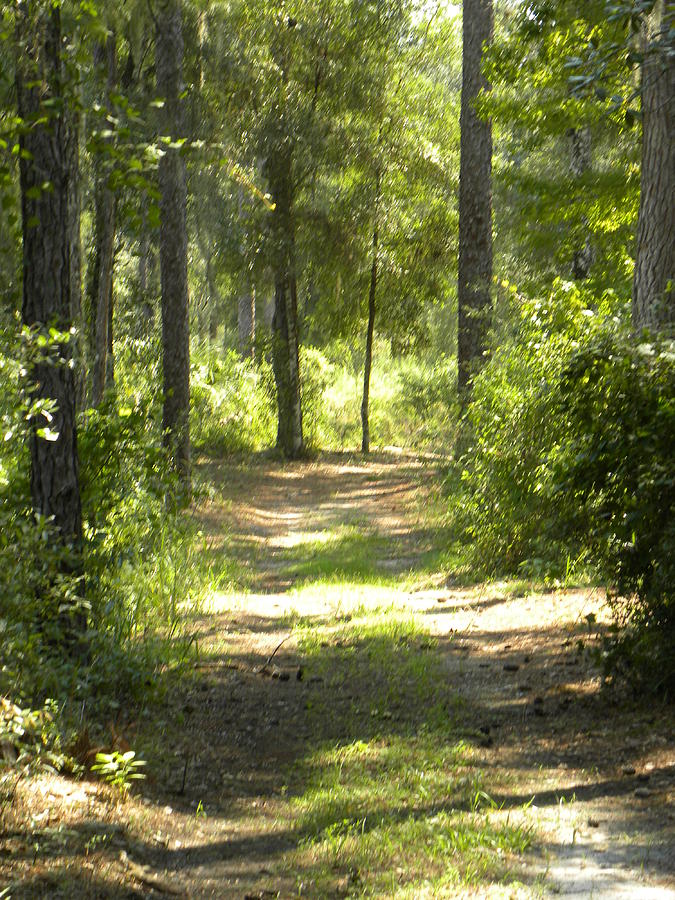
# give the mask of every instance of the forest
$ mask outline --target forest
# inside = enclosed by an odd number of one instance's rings
[[[0,898],[223,897],[675,897],[675,198],[675,3],[663,0],[60,0],[5,0],[0,9]]]

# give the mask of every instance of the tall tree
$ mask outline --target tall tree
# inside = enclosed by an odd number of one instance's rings
[[[163,153],[159,163],[160,205],[160,247],[163,387],[163,432],[173,463],[185,490],[189,492],[190,480],[189,385],[189,308],[187,266],[187,234],[186,221],[187,195],[185,162],[176,143],[184,134],[183,93],[183,55],[182,10],[180,0],[161,0],[157,8],[156,31],[156,73],[158,93],[162,101],[161,118]]]
[[[116,193],[110,182],[110,172],[106,162],[106,153],[113,127],[112,95],[116,86],[116,41],[115,32],[111,31],[106,38],[96,41],[94,49],[94,68],[104,84],[101,107],[104,111],[102,137],[96,133],[97,144],[93,158],[94,182],[94,238],[87,278],[87,311],[89,339],[90,377],[90,401],[95,407],[101,402],[106,385],[112,381],[112,360],[109,353],[111,338],[113,283],[113,268],[116,216]]]
[[[68,570],[78,567],[82,541],[82,529],[76,427],[76,388],[73,368],[71,330],[74,306],[78,306],[79,266],[73,262],[79,248],[79,221],[76,194],[78,178],[77,119],[68,91],[63,54],[60,2],[25,1],[17,5],[18,53],[16,72],[18,111],[22,121],[20,175],[23,239],[23,322],[37,337],[37,357],[29,372],[33,403],[46,410],[32,420],[30,440],[32,502],[36,513],[52,519],[59,540],[67,555],[63,557]]]
[[[568,133],[570,141],[570,174],[575,181],[579,182],[590,169],[592,164],[592,139],[590,127],[571,128]],[[580,280],[586,279],[589,275],[592,263],[593,255],[590,235],[588,231],[588,223],[586,219],[583,223],[586,234],[573,251],[572,272],[573,278]]]
[[[361,451],[365,454],[369,453],[370,447],[369,407],[370,382],[372,363],[378,272],[379,230],[379,214],[381,183],[381,174],[378,168],[375,175],[375,200],[373,217],[372,256],[368,303],[368,317],[364,366],[364,378],[361,411],[362,435]]]
[[[674,3],[659,0],[643,23],[642,102],[642,151],[640,203],[636,243],[636,261],[633,286],[633,323],[637,331],[644,328],[671,329],[675,327],[675,158],[675,49],[672,45],[672,30],[675,23]]]
[[[272,326],[272,356],[277,398],[277,447],[288,457],[301,456],[304,446],[301,398],[300,327],[298,316],[298,285],[304,260],[298,248],[298,233],[308,215],[307,194],[314,173],[325,158],[327,146],[338,122],[334,106],[345,93],[343,77],[346,61],[353,59],[355,40],[352,5],[337,0],[300,4],[296,16],[282,0],[237,0],[228,5],[228,31],[231,36],[225,57],[228,64],[223,72],[223,83],[227,85],[228,119],[235,132],[236,157],[254,168],[260,159],[272,207],[268,209],[263,253],[274,282],[274,312]]]
[[[414,343],[423,305],[419,299],[435,279],[440,258],[446,262],[445,245],[450,227],[436,230],[433,224],[437,203],[446,212],[450,203],[447,196],[448,128],[443,131],[440,145],[431,120],[447,111],[448,96],[436,89],[437,68],[434,53],[442,40],[446,65],[449,57],[445,23],[437,8],[422,19],[414,15],[414,4],[401,0],[397,3],[379,4],[362,13],[364,41],[359,57],[360,88],[350,99],[349,143],[353,146],[351,166],[342,173],[342,186],[352,191],[351,228],[361,223],[354,219],[360,207],[363,223],[362,260],[360,281],[367,283],[367,318],[361,411],[361,451],[368,454],[370,446],[369,403],[376,319],[380,334],[388,332],[393,346],[409,346]],[[448,71],[446,67],[438,81],[446,81]],[[437,282],[430,291],[438,297],[439,291]]]
[[[476,105],[480,92],[488,87],[482,72],[483,47],[491,42],[493,31],[493,0],[463,0],[463,64],[460,121],[461,140],[460,153],[458,297],[458,386],[461,394],[465,394],[472,374],[480,363],[484,353],[491,306],[492,250],[492,136],[491,123],[479,115]]]
[[[265,162],[265,172],[275,207],[270,220],[270,237],[271,259],[274,281],[274,305],[272,350],[278,410],[277,447],[291,458],[296,458],[303,453],[303,438],[300,376],[297,289],[297,270],[294,213],[294,181],[293,168],[294,142],[291,136],[285,133],[283,114]],[[286,81],[282,70],[280,92],[286,93]]]

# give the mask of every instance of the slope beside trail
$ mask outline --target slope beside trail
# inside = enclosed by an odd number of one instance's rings
[[[675,899],[675,718],[672,707],[640,703],[601,688],[601,676],[581,644],[593,643],[607,617],[600,590],[535,591],[527,584],[496,583],[460,588],[438,570],[446,537],[432,511],[438,505],[438,462],[402,454],[374,455],[368,460],[336,454],[311,462],[281,464],[262,457],[245,463],[214,461],[201,463],[200,475],[213,489],[196,510],[212,561],[222,560],[224,585],[195,624],[200,653],[193,678],[173,690],[152,720],[136,723],[135,737],[152,764],[151,776],[122,804],[87,784],[66,789],[57,777],[42,786],[72,835],[88,836],[88,853],[67,834],[48,860],[10,843],[0,844],[0,897],[132,897],[169,895],[226,898],[361,896],[358,884],[339,871],[330,890],[313,891],[312,872],[291,871],[283,861],[299,840],[288,818],[287,793],[295,762],[304,758],[321,737],[311,732],[309,704],[333,703],[338,717],[344,698],[306,670],[296,626],[361,617],[371,608],[408,611],[434,637],[458,711],[458,730],[473,747],[474,762],[499,789],[491,794],[496,816],[518,815],[532,827],[533,847],[512,863],[518,886],[483,883],[446,890],[440,896]],[[13,872],[13,893],[2,893],[2,875]],[[21,801],[28,806],[38,801],[26,788]]]

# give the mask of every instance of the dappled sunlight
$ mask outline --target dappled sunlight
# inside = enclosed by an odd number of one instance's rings
[[[293,499],[263,487],[260,472],[239,473],[234,503],[213,498],[196,510],[205,533],[205,549],[224,579],[188,621],[193,651],[178,677],[167,668],[157,674],[159,703],[150,720],[123,724],[150,777],[134,784],[123,804],[111,789],[51,779],[23,799],[41,812],[55,803],[71,825],[59,846],[65,872],[93,856],[101,870],[100,896],[114,896],[114,885],[129,877],[159,878],[165,889],[198,882],[203,895],[240,897],[239,885],[292,897],[303,883],[314,898],[364,893],[395,897],[533,897],[553,870],[579,864],[574,847],[607,855],[614,868],[643,864],[654,877],[670,873],[663,825],[653,823],[675,799],[675,757],[668,752],[669,718],[649,727],[655,743],[642,742],[646,719],[660,713],[617,708],[608,720],[603,678],[592,657],[609,619],[603,590],[575,588],[550,592],[527,580],[487,582],[461,587],[440,570],[439,531],[419,511],[428,497],[424,482],[401,484],[401,476],[375,465],[379,484],[367,486],[315,463],[294,466]],[[50,849],[57,840],[46,817],[31,824],[31,837]],[[7,844],[27,866],[26,833]],[[635,792],[649,785],[648,806],[635,805]],[[654,833],[652,844],[622,837]],[[110,825],[123,808],[127,826]],[[78,817],[88,816],[94,830],[87,830]]]

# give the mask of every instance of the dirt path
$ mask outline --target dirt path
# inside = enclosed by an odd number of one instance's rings
[[[314,463],[280,465],[262,459],[247,465],[215,463],[202,466],[202,474],[217,490],[198,510],[214,561],[237,558],[236,578],[247,590],[222,589],[197,624],[201,654],[194,678],[175,690],[152,722],[139,723],[135,739],[152,750],[152,778],[142,785],[142,793],[122,804],[92,787],[76,785],[64,799],[61,779],[46,786],[71,832],[85,834],[93,850],[60,861],[64,888],[48,865],[28,877],[6,897],[155,896],[175,890],[182,896],[229,898],[360,896],[359,882],[337,871],[331,889],[314,887],[311,869],[290,871],[283,859],[298,846],[299,834],[289,814],[288,795],[301,788],[295,766],[325,736],[340,738],[342,707],[364,698],[344,697],[306,665],[297,626],[356,620],[373,608],[410,612],[434,638],[456,711],[456,723],[491,791],[495,819],[517,816],[533,828],[534,844],[523,860],[512,860],[517,886],[494,883],[405,896],[509,897],[532,896],[675,898],[675,722],[672,707],[635,703],[600,689],[600,676],[580,645],[593,645],[604,618],[600,592],[572,590],[534,594],[526,584],[492,584],[469,588],[453,587],[437,572],[443,537],[429,516],[438,482],[435,463],[402,456],[376,456],[365,465],[358,457],[327,456]],[[326,718],[325,734],[314,733],[307,710],[321,703],[335,706],[335,716]],[[10,842],[0,848],[0,879],[4,852],[17,863],[31,854]],[[28,807],[37,800],[26,790],[20,800]]]

